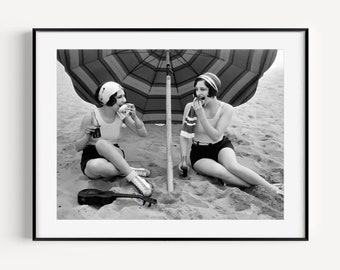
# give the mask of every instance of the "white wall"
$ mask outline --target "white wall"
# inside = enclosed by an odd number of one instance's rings
[[[340,178],[337,172],[339,148],[339,121],[338,117],[339,79],[339,33],[337,25],[340,21],[336,1],[295,1],[288,0],[276,2],[263,0],[253,1],[237,1],[233,4],[223,1],[183,1],[173,0],[162,6],[162,1],[137,1],[136,5],[128,1],[63,1],[4,1],[0,13],[0,34],[1,121],[2,130],[1,135],[2,147],[1,164],[2,172],[0,196],[1,217],[0,226],[0,261],[1,269],[72,269],[100,269],[101,267],[129,269],[135,269],[148,267],[167,269],[213,269],[217,268],[244,269],[279,269],[323,267],[325,269],[335,269],[339,264],[339,204],[338,195]],[[35,242],[31,241],[32,221],[32,194],[32,58],[31,31],[33,27],[39,28],[48,27],[92,27],[124,28],[131,27],[217,27],[310,28],[310,229],[310,242],[207,242],[203,243],[191,242]]]

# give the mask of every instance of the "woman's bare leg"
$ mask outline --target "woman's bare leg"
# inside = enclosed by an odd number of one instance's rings
[[[227,184],[232,185],[245,187],[249,187],[250,185],[235,175],[231,173],[223,166],[217,162],[211,159],[204,158],[199,160],[194,164],[193,168],[194,168],[196,172],[209,176],[215,177],[220,179]]]
[[[114,165],[103,158],[96,158],[98,159],[93,159],[88,161],[87,163],[84,171],[86,175],[87,176],[92,179],[94,179],[104,177],[110,177],[117,176],[121,174],[120,172]]]
[[[132,170],[127,162],[124,158],[122,154],[121,150],[116,147],[109,142],[105,140],[101,139],[102,140],[98,140],[96,144],[96,148],[99,154],[105,158],[114,165],[114,166],[121,174],[126,176],[130,174]]]
[[[280,193],[280,190],[276,187],[272,185],[259,175],[250,169],[238,163],[234,150],[231,148],[223,148],[219,153],[218,159],[219,161],[228,171],[237,176],[249,184],[254,185],[262,185],[272,190],[277,193]]]

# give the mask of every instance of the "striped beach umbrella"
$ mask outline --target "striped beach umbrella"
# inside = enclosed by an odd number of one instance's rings
[[[207,72],[215,73],[221,80],[222,84],[218,94],[218,98],[235,106],[242,104],[251,98],[255,93],[258,82],[262,75],[272,64],[276,55],[276,50],[58,50],[57,55],[58,59],[63,65],[70,76],[75,90],[81,98],[88,102],[98,105],[94,97],[97,87],[102,83],[108,81],[114,81],[119,83],[124,87],[128,101],[134,104],[140,116],[144,122],[166,122],[167,128],[166,148],[167,152],[167,177],[168,191],[173,191],[173,169],[171,148],[172,142],[172,122],[182,122],[183,112],[186,104],[193,100],[194,81],[198,75]]]
[[[167,71],[166,54],[167,50],[57,50],[57,59],[64,66],[67,73],[71,78],[75,90],[82,99],[91,103],[96,104],[94,97],[95,92],[99,84],[108,81],[114,81],[120,83],[125,89],[128,102],[135,104],[138,113],[144,122],[163,123],[166,119],[166,93],[165,88]],[[276,50],[168,50],[171,75],[171,110],[173,122],[181,122],[185,105],[193,99],[193,82],[197,76],[205,72],[213,72],[221,79],[222,85],[218,93],[218,98],[234,106],[242,104],[249,100],[255,93],[260,78],[273,62],[276,55]]]

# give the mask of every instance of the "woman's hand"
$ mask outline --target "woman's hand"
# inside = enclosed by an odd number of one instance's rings
[[[202,101],[196,98],[195,100],[194,100],[192,105],[196,113],[197,117],[201,118],[203,116],[204,112],[202,104]]]
[[[85,133],[85,134],[92,135],[93,132],[94,134],[94,132],[97,127],[93,125],[90,125],[88,126],[84,129]]]
[[[123,120],[129,115],[134,119],[136,117],[136,113],[135,106],[133,104],[129,103],[124,103],[119,109],[117,113],[120,119]]]
[[[147,133],[146,129],[142,120],[138,118],[135,107],[133,104],[129,104],[128,113],[129,117],[127,117],[124,119],[124,123],[134,132],[138,135],[142,137],[146,137],[147,135]]]
[[[81,125],[76,139],[75,144],[76,151],[80,151],[84,149],[96,128],[95,126],[91,124],[91,114],[89,113],[83,117]]]
[[[136,110],[135,105],[130,103],[129,105],[128,103],[128,107],[129,113],[133,120],[134,118],[134,121],[137,115],[136,114]]]
[[[182,159],[178,166],[179,174],[184,177],[186,177],[188,174],[189,170],[189,166],[187,164],[186,158],[185,158],[183,159]]]

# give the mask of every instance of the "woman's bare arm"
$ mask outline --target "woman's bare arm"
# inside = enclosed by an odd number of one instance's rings
[[[85,115],[82,121],[79,132],[77,135],[77,137],[75,143],[75,148],[78,152],[82,150],[86,147],[87,143],[91,136],[91,115],[89,114],[87,115]]]
[[[146,137],[147,135],[147,131],[144,124],[142,120],[137,117],[139,116],[135,116],[135,120],[134,118],[133,120],[131,116],[127,116],[124,120],[124,122],[130,130],[131,130],[139,136],[142,137]]]
[[[180,137],[180,143],[181,159],[181,163],[186,162],[187,162],[188,152],[189,154],[190,143],[192,141],[188,138],[181,136]],[[188,103],[185,108],[183,115],[182,123],[184,123],[184,120],[188,114],[189,111],[192,105],[191,103]]]

